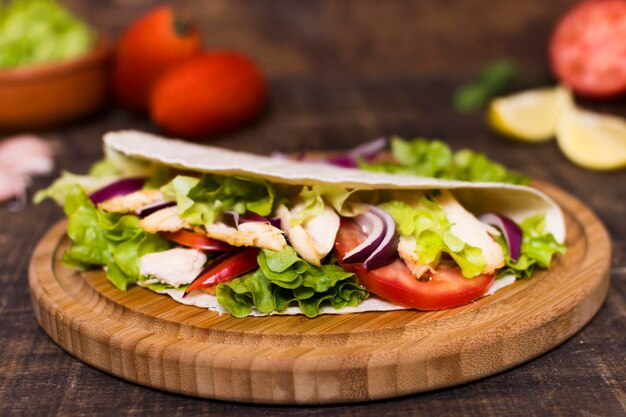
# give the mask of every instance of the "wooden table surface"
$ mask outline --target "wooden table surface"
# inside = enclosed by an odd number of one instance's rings
[[[491,157],[538,180],[549,182],[577,196],[599,215],[612,237],[611,287],[607,299],[597,316],[569,341],[529,363],[484,380],[436,392],[365,404],[302,408],[245,405],[197,399],[156,391],[128,383],[82,364],[57,347],[39,327],[33,315],[27,283],[27,267],[32,249],[46,230],[62,216],[61,210],[49,202],[13,213],[5,206],[0,207],[0,411],[1,415],[181,415],[289,416],[302,414],[332,416],[517,416],[626,416],[626,305],[626,171],[607,173],[590,172],[574,166],[563,157],[554,142],[535,146],[504,141],[489,131],[481,114],[458,115],[450,105],[452,92],[489,61],[503,56],[516,60],[523,74],[514,89],[543,86],[552,82],[546,59],[546,45],[552,24],[573,1],[516,0],[497,2],[479,0],[375,1],[197,1],[179,2],[201,24],[207,48],[237,48],[257,59],[270,80],[271,102],[268,111],[253,127],[216,139],[212,144],[250,151],[344,149],[382,135],[422,136],[443,139],[456,148],[469,147],[486,152]],[[108,130],[131,128],[157,131],[146,119],[111,107],[97,115],[61,129],[44,132],[56,145],[58,167],[82,173],[101,156],[101,135]],[[65,3],[84,15],[94,25],[114,39],[131,20],[152,6],[150,0],[116,0],[93,2],[74,0]],[[583,104],[589,108],[626,115],[626,99],[611,102]],[[31,190],[47,185],[53,177],[36,179]]]

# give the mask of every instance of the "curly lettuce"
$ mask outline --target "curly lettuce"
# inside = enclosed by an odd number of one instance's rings
[[[451,233],[452,224],[448,221],[447,216],[441,205],[424,195],[415,206],[399,201],[390,201],[379,206],[388,212],[394,220],[401,236],[414,236],[416,240],[415,251],[422,263],[429,264],[438,261],[443,253],[447,253],[456,261],[465,277],[473,277],[481,273],[486,268],[486,262],[481,249],[470,245],[462,241]]]
[[[271,215],[275,201],[275,190],[267,181],[215,175],[205,175],[199,178],[179,175],[160,189],[166,199],[176,201],[180,217],[192,225],[211,225],[221,216],[224,211],[233,210],[241,214],[251,211],[263,216]]]
[[[408,141],[396,136],[391,138],[391,151],[395,161],[374,163],[360,162],[359,167],[366,170],[391,173],[468,181],[501,182],[525,185],[530,184],[530,178],[507,169],[502,165],[488,159],[485,154],[465,149],[453,152],[451,148],[442,141],[419,138]]]
[[[347,201],[350,196],[359,189],[348,190],[343,187],[335,185],[314,185],[312,186],[303,186],[297,197],[297,201],[301,203],[299,209],[292,212],[292,216],[290,222],[292,227],[300,225],[307,220],[324,214],[326,204],[332,206],[339,215],[351,217],[357,214],[358,210],[358,206],[351,205]]]
[[[321,305],[326,304],[338,309],[348,306],[356,306],[368,297],[369,293],[360,286],[355,275],[344,270],[339,266],[333,263],[319,267],[311,265],[300,258],[292,247],[286,246],[283,250],[276,252],[263,249],[258,256],[259,269],[235,279],[227,284],[219,284],[217,290],[217,299],[233,316],[244,317],[250,314],[254,308],[261,313],[268,314],[282,311],[292,305],[297,305],[308,318],[318,316]]]
[[[566,250],[566,246],[558,242],[552,234],[545,232],[545,217],[542,213],[527,218],[519,224],[523,234],[520,255],[515,263],[511,260],[503,236],[498,239],[499,243],[503,247],[505,255],[505,267],[498,272],[498,277],[510,274],[514,275],[518,278],[529,278],[537,268],[545,269],[549,268],[554,255],[558,253],[565,254]]]
[[[96,208],[80,186],[75,185],[68,190],[64,208],[68,221],[67,232],[73,243],[64,254],[62,261],[65,265],[80,269],[86,269],[96,266],[103,266],[108,278],[119,290],[126,290],[128,286],[137,282],[140,277],[139,258],[145,254],[167,250],[171,245],[157,234],[146,233],[140,226],[138,217],[130,215],[123,215],[116,213],[107,213]]]
[[[37,204],[49,198],[53,200],[59,205],[63,205],[70,190],[77,185],[89,194],[120,179],[130,177],[145,177],[149,179],[145,187],[154,188],[163,184],[169,170],[168,168],[151,162],[128,157],[109,148],[105,148],[105,158],[95,163],[86,175],[79,175],[66,171],[47,188],[38,191],[35,195],[33,200]]]

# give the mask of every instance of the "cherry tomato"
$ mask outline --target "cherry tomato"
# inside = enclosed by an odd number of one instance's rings
[[[205,235],[185,230],[180,230],[176,232],[161,232],[161,235],[168,240],[172,241],[181,245],[197,249],[204,250],[223,252],[229,251],[234,249],[234,247],[226,243],[209,237]]]
[[[594,0],[581,3],[570,10],[557,25],[550,42],[550,56],[552,68],[557,77],[575,91],[586,96],[600,98],[615,96],[626,91],[626,0]]]
[[[208,287],[218,283],[232,279],[258,268],[257,256],[259,253],[260,249],[255,247],[246,247],[246,248],[234,254],[225,254],[219,257],[203,270],[186,289],[184,296],[193,291],[202,288]]]
[[[431,274],[428,281],[417,280],[411,273],[402,260],[398,258],[390,264],[384,267],[369,271],[365,270],[362,263],[348,264],[339,263],[343,268],[356,274],[361,284],[369,291],[392,302],[420,310],[436,310],[463,305],[475,300],[484,294],[494,279],[494,275],[481,275],[471,278],[467,278],[462,275],[459,268],[442,266],[438,267],[436,273]],[[343,259],[344,255],[367,238],[354,221],[343,219],[335,243],[335,252],[338,259]]]

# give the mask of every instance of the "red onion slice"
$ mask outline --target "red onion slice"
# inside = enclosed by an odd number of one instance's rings
[[[346,168],[357,168],[358,164],[354,158],[347,154],[343,154],[327,158],[324,162],[332,165],[341,167]]]
[[[368,236],[366,240],[350,251],[344,256],[343,262],[350,263],[356,263],[363,262],[372,254],[372,248],[378,247],[384,236],[385,227],[381,218],[370,212],[366,212],[355,217],[354,220],[360,227],[363,232]]]
[[[511,219],[503,215],[495,213],[486,213],[478,217],[484,223],[494,226],[499,229],[503,235],[508,247],[510,259],[514,262],[518,260],[520,253],[523,233],[520,227]]]
[[[347,152],[347,155],[355,159],[360,158],[369,159],[374,157],[378,155],[381,151],[387,147],[389,142],[386,137],[382,137],[377,139],[358,146]]]
[[[117,196],[125,195],[142,189],[146,181],[146,178],[126,178],[114,182],[92,193],[90,196],[91,201],[96,205]]]
[[[159,201],[147,205],[137,210],[137,215],[142,218],[162,209],[174,206],[177,204],[173,201]]]
[[[325,162],[338,166],[348,168],[359,168],[358,160],[361,159],[370,160],[375,157],[384,149],[388,146],[388,138],[382,137],[363,144],[336,156],[327,158]]]
[[[271,225],[276,228],[281,229],[281,219],[277,217],[273,217],[268,219],[270,224]]]
[[[272,221],[265,217],[253,212],[248,211],[242,215],[237,212],[233,210],[229,210],[224,212],[221,220],[226,224],[238,228],[240,223],[253,222],[261,222],[272,225]]]
[[[371,212],[372,212],[382,219],[385,227],[384,235],[382,240],[377,248],[372,253],[364,263],[364,269],[368,271],[382,267],[387,265],[395,259],[397,252],[398,240],[399,240],[394,220],[389,213],[375,206],[369,206]]]
[[[369,211],[356,217],[355,220],[361,227],[364,233],[368,234],[368,238],[354,249],[347,253],[342,262],[351,263],[363,262],[364,269],[368,271],[385,266],[392,262],[396,255],[398,242],[398,237],[395,223],[390,215],[385,211],[377,207],[370,205],[366,205]]]
[[[358,168],[359,164],[359,159],[363,159],[370,161],[378,155],[383,150],[389,145],[389,139],[382,137],[375,140],[362,144],[343,153],[325,158],[323,158],[318,155],[309,156],[308,152],[302,152],[295,156],[291,156],[283,152],[273,152],[271,155],[272,158],[280,160],[287,160],[291,159],[299,161],[306,161],[314,163],[328,164],[345,168]]]

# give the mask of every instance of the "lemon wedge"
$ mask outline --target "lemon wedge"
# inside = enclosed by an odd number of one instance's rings
[[[597,170],[608,170],[626,167],[626,120],[615,116],[590,112],[577,109],[572,103],[571,98],[563,97],[561,101],[564,105],[557,127],[557,142],[562,152],[573,162],[585,168]]]
[[[488,113],[488,120],[493,129],[509,137],[528,142],[542,142],[551,139],[555,134],[559,112],[558,88],[531,90],[495,99],[491,102]]]

